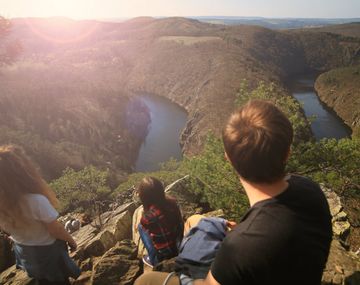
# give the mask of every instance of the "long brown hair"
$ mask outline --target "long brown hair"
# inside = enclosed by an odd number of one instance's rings
[[[23,213],[21,209],[21,198],[26,194],[32,193],[44,195],[55,208],[58,204],[58,201],[54,193],[43,179],[32,162],[29,159],[21,148],[13,145],[7,145],[3,146],[0,146],[0,219],[16,227],[20,226],[26,219],[26,213]]]
[[[141,203],[142,203],[145,211],[147,211],[151,205],[157,206],[159,208],[166,211],[166,207],[170,204],[174,204],[175,200],[165,195],[165,190],[162,182],[156,178],[152,177],[144,177],[141,181],[137,189]]]

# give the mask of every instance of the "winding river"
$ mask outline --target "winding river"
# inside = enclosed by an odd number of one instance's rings
[[[171,157],[181,161],[182,157],[182,152],[179,142],[181,131],[185,127],[187,119],[187,114],[185,110],[169,100],[159,96],[143,95],[139,97],[149,108],[151,117],[151,121],[148,134],[145,141],[141,147],[135,167],[136,172],[147,172],[159,170],[159,164],[168,161]]]
[[[314,84],[317,76],[314,74],[308,74],[308,75],[296,78],[290,84],[290,90],[292,94],[303,106],[306,117],[310,118],[315,115],[315,117],[311,125],[312,132],[317,140],[324,138],[334,138],[338,139],[343,138],[350,137],[351,131],[349,127],[345,125],[343,121],[338,117],[334,111],[323,104],[319,99],[314,88]]]
[[[159,170],[159,164],[167,161],[172,157],[178,160],[182,160],[182,152],[179,144],[179,140],[182,129],[186,126],[187,114],[185,110],[169,100],[162,97],[150,95],[143,95],[139,97],[149,108],[151,117],[151,121],[148,134],[145,141],[141,147],[135,168],[136,172],[147,172]],[[335,113],[334,111],[324,105],[319,99],[314,89],[316,75],[312,74],[307,74],[309,75],[298,77],[290,82],[289,86],[292,94],[302,105],[306,116],[309,117],[316,116],[311,125],[313,134],[317,140],[324,138],[334,138],[339,139],[351,136],[351,131]]]

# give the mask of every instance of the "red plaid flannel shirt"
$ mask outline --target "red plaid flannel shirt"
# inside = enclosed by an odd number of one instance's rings
[[[167,210],[166,215],[158,208],[153,205],[150,206],[148,211],[145,212],[140,222],[143,227],[149,234],[152,240],[154,246],[156,250],[161,250],[168,249],[174,253],[174,257],[178,252],[177,245],[177,241],[181,241],[183,233],[183,223],[180,210],[175,203],[172,207]]]

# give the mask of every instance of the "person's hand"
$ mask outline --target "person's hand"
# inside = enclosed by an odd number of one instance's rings
[[[227,219],[226,223],[227,227],[231,230],[234,229],[237,224],[237,223],[233,221],[228,221]]]
[[[77,249],[77,244],[75,240],[72,240],[68,242],[69,248],[70,246],[70,251],[73,252]]]

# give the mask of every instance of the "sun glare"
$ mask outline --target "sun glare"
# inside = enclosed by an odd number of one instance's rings
[[[47,20],[46,24],[44,24],[44,21],[39,21],[35,19],[28,19],[25,21],[35,35],[45,40],[55,43],[63,44],[81,41],[89,37],[97,29],[99,24],[94,21],[82,23],[75,23],[75,27],[73,21],[66,18],[52,18]]]
[[[88,18],[88,14],[92,9],[93,1],[83,0],[38,0],[32,5],[35,5],[34,9],[41,10],[44,17],[51,16],[63,16],[77,19],[78,18]]]

